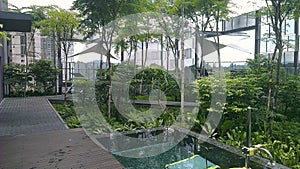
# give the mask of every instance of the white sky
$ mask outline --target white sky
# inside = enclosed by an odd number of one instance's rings
[[[73,0],[8,0],[8,3],[12,4],[18,7],[27,7],[31,5],[47,6],[48,5],[56,5],[62,8],[69,9],[72,5]]]
[[[26,7],[32,5],[46,6],[47,5],[56,5],[62,8],[66,9],[70,9],[74,0],[8,0],[8,3],[12,4],[18,7]],[[231,0],[232,3],[235,4],[233,8],[232,6],[232,11],[234,11],[237,13],[233,14],[231,15],[234,16],[241,14],[256,10],[257,9],[265,4],[264,0]],[[82,51],[82,50],[86,48],[85,45],[79,43],[75,43],[74,52],[74,53],[78,53]],[[249,57],[249,54],[245,54],[248,55]],[[223,51],[223,52],[227,53],[224,51]]]
[[[75,0],[8,0],[9,3],[19,7],[26,7],[32,5],[38,5],[42,6],[51,5],[57,5],[61,7],[62,8],[68,9],[72,6],[72,2]],[[236,4],[236,7],[232,9],[238,13],[238,14],[243,13],[249,12],[254,10],[257,9],[257,6],[262,6],[262,4],[265,4],[264,0],[231,0],[233,4]]]

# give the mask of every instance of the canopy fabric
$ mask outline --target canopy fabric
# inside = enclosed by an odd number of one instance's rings
[[[111,51],[109,51],[103,47],[103,43],[99,42],[97,44],[83,51],[71,56],[72,57],[80,55],[94,52],[95,53],[101,54],[107,56],[109,56],[114,59],[118,59],[117,58],[111,55],[110,52]]]

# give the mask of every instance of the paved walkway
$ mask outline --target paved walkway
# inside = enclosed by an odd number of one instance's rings
[[[28,97],[26,98],[5,98],[0,105],[0,136],[10,135],[14,135],[30,133],[35,133],[48,131],[59,130],[63,130],[67,129],[67,128],[56,112],[49,103],[47,99],[43,97]]]
[[[41,168],[54,169],[52,168],[67,169],[87,168],[96,169],[119,169],[124,168],[111,154],[98,146],[88,137],[82,129],[68,129],[61,120],[56,112],[46,98],[40,97],[30,97],[28,98],[7,98],[2,101],[0,105],[0,169],[37,169]]]

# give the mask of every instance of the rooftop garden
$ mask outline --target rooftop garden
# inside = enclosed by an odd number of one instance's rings
[[[72,11],[61,9],[55,6],[41,7],[36,6],[17,10],[32,14],[34,19],[33,30],[40,30],[42,34],[52,37],[59,52],[56,63],[40,60],[33,64],[23,66],[10,64],[5,66],[4,71],[5,84],[9,89],[9,96],[48,95],[57,93],[57,87],[67,89],[67,83],[62,87],[63,71],[66,80],[68,77],[68,60],[71,43],[75,38],[76,33],[84,36],[83,42],[94,42],[99,41],[98,45],[103,47],[100,51],[100,68],[95,71],[96,80],[92,81],[85,78],[72,79],[74,83],[73,103],[69,104],[66,99],[68,93],[65,92],[64,104],[54,104],[54,106],[70,128],[83,127],[88,131],[96,135],[113,132],[124,132],[178,125],[183,128],[189,123],[193,123],[191,130],[197,133],[203,132],[213,139],[241,149],[246,145],[246,128],[248,107],[252,107],[252,145],[260,144],[270,151],[275,161],[292,168],[300,168],[300,84],[298,62],[299,58],[295,57],[295,61],[293,73],[287,72],[282,65],[285,50],[290,48],[290,43],[284,40],[283,25],[286,19],[298,19],[300,8],[299,0],[266,0],[265,8],[252,17],[258,17],[268,15],[270,20],[269,25],[273,31],[263,35],[265,41],[272,41],[274,45],[274,52],[268,55],[258,54],[247,60],[247,67],[243,67],[242,71],[228,72],[223,74],[221,66],[220,21],[225,20],[230,20],[229,16],[232,12],[229,7],[231,4],[229,0],[180,0],[170,1],[164,0],[152,1],[138,0],[130,1],[74,0]],[[214,45],[218,67],[209,74],[206,74],[204,51],[199,54],[195,78],[190,84],[185,83],[184,61],[185,57],[184,50],[185,23],[181,22],[184,17],[195,31],[194,37],[200,41],[202,37],[214,36]],[[152,11],[158,18],[165,14],[174,16],[173,24],[168,21],[159,22],[167,33],[149,32],[149,25],[145,24],[144,33],[137,32],[138,23],[150,23],[146,15],[141,21],[131,20],[130,14],[144,14]],[[174,58],[174,71],[166,70],[162,58],[159,65],[153,64],[147,67],[148,47],[150,43],[160,44],[162,49],[171,53]],[[217,114],[221,118],[217,125],[207,121],[211,112]],[[141,64],[136,63],[137,51],[143,51]],[[112,64],[111,60],[117,57],[113,54],[120,55],[120,64]],[[108,68],[102,67],[105,56]],[[129,60],[124,60],[125,52],[129,55]],[[299,46],[299,36],[295,40]],[[182,124],[177,123],[180,116]],[[260,156],[268,157],[261,152]],[[220,99],[212,100],[213,96]],[[197,104],[188,105],[192,102]],[[1,33],[0,37],[6,35]]]

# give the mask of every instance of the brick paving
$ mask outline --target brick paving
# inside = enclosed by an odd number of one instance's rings
[[[63,130],[67,129],[67,128],[60,118],[56,112],[49,103],[47,99],[42,97],[29,97],[25,98],[5,98],[0,105],[0,136],[33,133],[57,130]]]
[[[61,169],[75,169],[79,168],[102,169],[120,169],[124,168],[110,153],[96,145],[86,134],[82,129],[67,129],[67,128],[59,117],[46,98],[42,97],[30,97],[28,98],[5,98],[0,105],[0,169],[37,169],[41,168],[50,169],[56,168]]]

